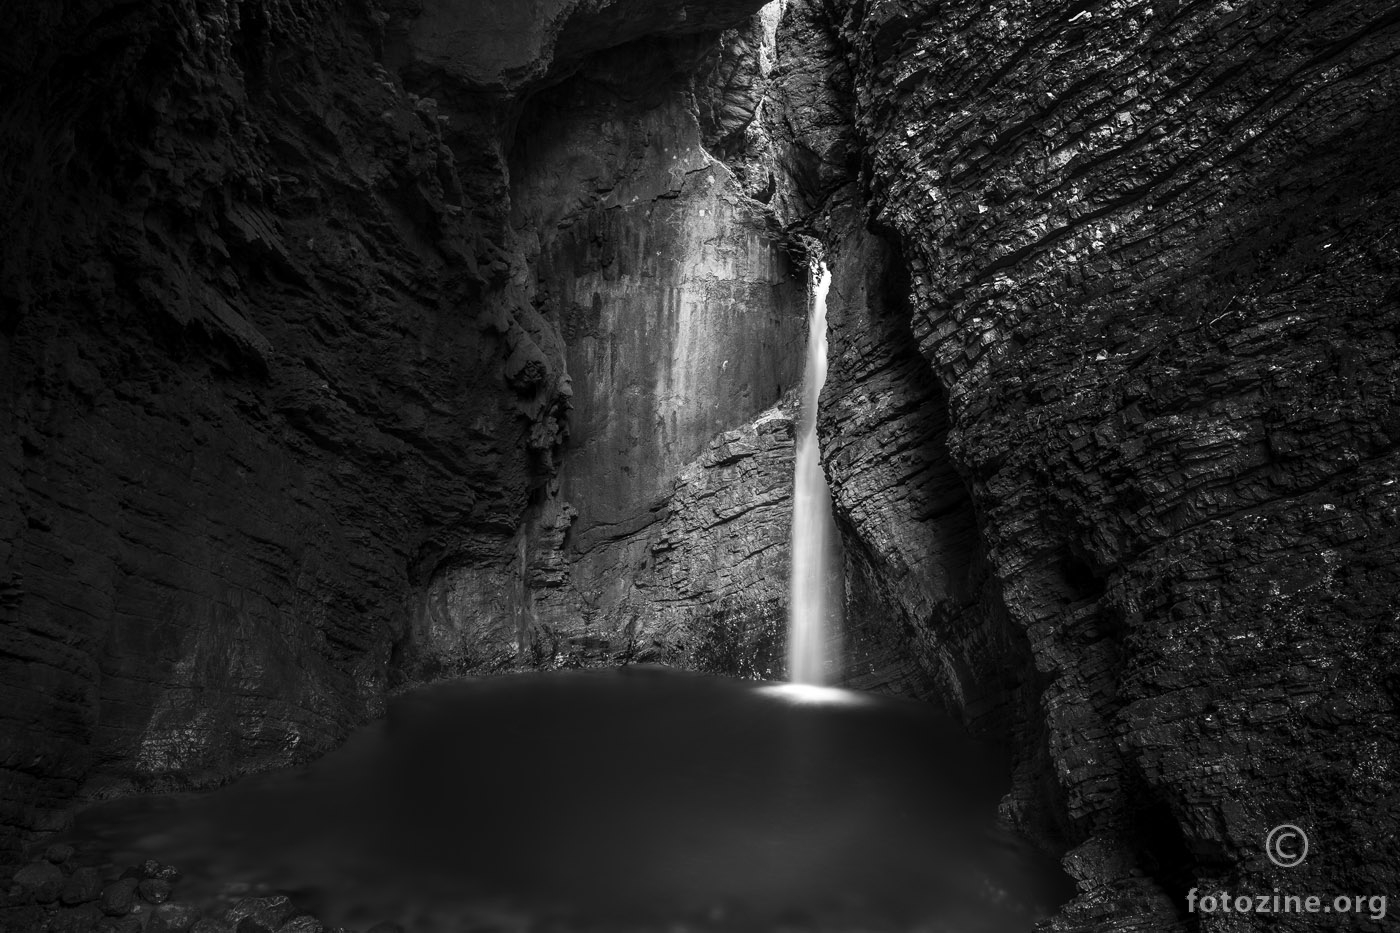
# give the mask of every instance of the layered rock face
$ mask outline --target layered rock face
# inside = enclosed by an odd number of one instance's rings
[[[509,158],[511,234],[532,274],[519,281],[515,300],[536,310],[559,334],[570,393],[569,436],[558,475],[530,504],[510,562],[446,566],[430,583],[405,650],[404,670],[414,677],[447,670],[648,660],[740,673],[780,676],[792,452],[790,414],[781,407],[800,379],[808,276],[772,233],[770,219],[743,193],[734,175],[706,151],[691,76],[715,43],[711,34],[629,44],[582,60],[568,78],[533,95],[519,114]]]
[[[59,810],[84,781],[90,794],[166,781],[208,781],[323,751],[378,708],[392,646],[405,627],[410,572],[432,554],[510,533],[550,450],[551,391],[506,392],[500,376],[511,337],[483,312],[487,284],[438,120],[373,64],[374,24],[290,4],[52,5],[5,17],[4,457],[2,523],[5,852],[28,832],[54,828]]]
[[[842,38],[831,74],[850,72],[872,224],[888,246],[826,204],[837,265],[833,381],[823,418],[838,506],[885,602],[906,619],[948,702],[1048,753],[1058,785],[1047,798],[1060,817],[1009,800],[1022,817],[1079,844],[1067,862],[1087,889],[1061,920],[1064,929],[1273,928],[1276,918],[1186,915],[1186,890],[1384,892],[1400,870],[1391,800],[1396,792],[1394,659],[1397,633],[1396,326],[1400,322],[1395,151],[1400,25],[1385,4],[900,4],[827,9]],[[1287,821],[1310,832],[1314,856],[1289,872],[1265,858],[1265,834]],[[1013,707],[987,718],[978,694],[1039,712],[1045,735]],[[1034,664],[1013,677],[1001,663],[1021,656]],[[1315,929],[1310,917],[1280,923]]]
[[[451,30],[461,4],[347,8],[289,2],[48,6],[6,18],[3,306],[4,454],[1,461],[5,857],[34,832],[56,827],[71,797],[218,781],[325,751],[377,709],[390,682],[512,663],[560,663],[572,644],[551,621],[593,646],[579,606],[598,593],[581,587],[561,609],[535,611],[533,591],[553,588],[574,508],[560,493],[558,470],[573,397],[578,401],[579,484],[580,535],[648,518],[686,465],[698,472],[678,506],[660,514],[642,559],[664,567],[667,544],[721,525],[766,527],[748,585],[779,577],[778,523],[791,435],[782,412],[744,429],[792,386],[794,369],[770,362],[802,337],[805,284],[698,150],[698,122],[678,92],[717,29],[742,20],[754,4],[644,5],[628,10],[565,2],[521,30],[515,5],[476,3],[472,16],[502,28]],[[573,163],[543,111],[568,105],[571,72],[585,72],[575,134],[611,118],[620,128],[603,177]],[[671,418],[634,450],[635,483],[586,451],[648,431],[647,405]],[[716,566],[681,562],[705,601],[739,557]],[[666,652],[681,658],[728,617],[720,606]],[[615,408],[609,380],[568,376],[606,360],[635,407]],[[719,639],[695,662],[729,667],[756,655]],[[618,99],[619,81],[656,85],[641,102]],[[652,35],[639,62],[607,50]],[[728,484],[752,473],[760,508]],[[774,638],[767,608],[747,638]],[[617,578],[616,556],[600,563],[593,583]]]

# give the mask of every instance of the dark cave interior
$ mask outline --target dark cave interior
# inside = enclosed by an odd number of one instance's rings
[[[1063,867],[1078,887],[1040,931],[1315,930],[1318,916],[1201,913],[1199,892],[1386,896],[1400,873],[1397,682],[1400,642],[1400,13],[1382,0],[998,0],[971,2],[455,0],[65,0],[44,0],[0,13],[0,849],[7,878],[0,930],[190,931],[202,915],[170,892],[161,865],[110,878],[51,843],[93,802],[201,792],[325,761],[415,690],[577,669],[664,668],[753,681],[784,680],[795,435],[813,261],[830,267],[828,372],[816,426],[843,550],[841,687],[922,704],[1008,755],[999,826]],[[1307,831],[1309,858],[1281,866],[1265,841],[1286,823]],[[253,931],[314,931],[268,896]],[[1361,932],[1388,929],[1373,906],[1345,919]],[[245,932],[253,908],[198,933]]]

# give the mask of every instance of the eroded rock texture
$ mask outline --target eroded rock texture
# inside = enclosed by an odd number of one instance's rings
[[[655,660],[752,675],[780,674],[792,455],[790,416],[772,408],[787,399],[800,377],[806,324],[807,271],[787,254],[761,206],[745,196],[735,175],[706,150],[691,76],[716,43],[712,34],[626,44],[580,61],[571,77],[533,95],[519,114],[509,159],[512,233],[532,274],[512,286],[519,302],[534,308],[558,333],[569,381],[569,437],[556,478],[534,498],[508,561],[447,567],[430,585],[404,651],[404,668],[411,676],[527,663],[545,665]]]
[[[896,246],[910,281],[904,319],[869,285],[868,234],[831,234],[837,266],[850,265],[837,331],[841,354],[823,422],[839,504],[891,601],[910,619],[924,659],[1029,656],[1054,769],[1063,836],[1082,843],[1068,862],[1087,890],[1061,921],[1065,929],[1266,928],[1274,919],[1185,916],[1185,889],[1383,891],[1398,877],[1394,666],[1397,634],[1397,228],[1397,17],[1385,3],[1006,3],[953,5],[915,2],[826,8],[841,23],[874,226]],[[1264,858],[1264,835],[1279,822],[1299,822],[1312,834],[1315,858],[1287,873]],[[953,702],[988,674],[950,664],[937,686]],[[980,560],[986,559],[1000,599],[976,596]],[[878,452],[869,449],[869,429],[893,434]],[[971,497],[959,502],[950,469]]]
[[[378,705],[392,643],[403,628],[408,572],[421,553],[512,526],[539,471],[522,440],[552,407],[549,391],[505,392],[500,375],[508,343],[478,319],[486,286],[438,121],[373,62],[368,21],[290,5],[120,6],[78,3],[5,18],[4,442],[3,482],[5,822],[7,831],[52,829],[56,812],[85,780],[92,792],[175,776],[201,782],[328,749]]]
[[[692,312],[739,346],[732,364],[753,384],[742,405],[671,386],[690,419],[644,472],[647,496],[669,491],[667,473],[704,458],[710,437],[753,420],[789,386],[782,366],[754,374],[756,358],[801,333],[801,288],[754,221],[714,227],[730,242],[685,244],[696,215],[741,209],[695,148],[697,118],[672,95],[717,30],[742,20],[757,4],[561,4],[519,29],[526,7],[504,3],[335,5],[296,0],[124,5],[93,1],[5,13],[1,41],[4,239],[0,347],[5,403],[0,479],[3,859],[34,832],[54,828],[72,795],[213,782],[324,751],[378,708],[388,683],[502,662],[534,663],[550,633],[535,622],[532,591],[559,585],[573,507],[557,493],[573,391],[600,393],[597,382],[568,378],[583,349],[594,293],[648,316],[660,333]],[[644,161],[606,166],[607,184],[572,165],[521,171],[513,193],[511,155],[532,94],[580,69],[605,86],[609,49],[648,36],[653,40],[627,77],[662,90],[617,112],[619,149]],[[763,293],[766,341],[734,320],[748,288]],[[675,139],[681,168],[650,162],[660,139]],[[580,307],[552,291],[593,275]],[[630,243],[591,241],[586,231],[610,223]],[[425,632],[446,633],[448,659],[424,649]],[[599,190],[630,191],[637,204],[603,203]],[[456,601],[471,617],[467,632],[443,607]],[[651,348],[633,346],[629,367],[645,369]],[[668,319],[649,300],[676,293]],[[545,250],[566,271],[542,277]],[[628,334],[635,325],[614,317],[607,331]],[[474,28],[451,26],[466,10]]]

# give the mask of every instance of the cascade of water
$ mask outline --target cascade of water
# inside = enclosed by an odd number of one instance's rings
[[[826,301],[831,279],[830,271],[821,263],[815,283],[804,374],[804,390],[797,437],[791,552],[788,665],[791,682],[820,685],[826,682],[827,627],[827,588],[831,571],[829,557],[836,532],[832,512],[830,492],[821,465],[816,429],[818,401],[827,373]]]

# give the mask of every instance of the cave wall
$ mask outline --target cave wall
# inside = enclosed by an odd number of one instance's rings
[[[1029,645],[1006,621],[982,543],[974,501],[948,449],[947,396],[912,338],[907,279],[901,257],[885,239],[866,230],[861,218],[848,210],[833,214],[832,294],[829,319],[833,340],[828,384],[823,394],[824,463],[832,478],[833,500],[853,552],[850,560],[868,591],[850,593],[850,614],[901,638],[899,655],[917,664],[928,698],[940,700],[976,731],[1005,735],[1032,700]]]
[[[558,495],[557,471],[573,403],[562,308],[540,297],[538,218],[512,218],[509,154],[527,100],[617,44],[661,31],[688,55],[755,4],[649,5],[615,21],[590,5],[563,3],[541,32],[468,33],[485,71],[455,72],[423,45],[450,4],[328,5],[306,0],[119,5],[96,1],[5,13],[0,58],[4,239],[0,268],[0,374],[5,394],[0,516],[1,712],[0,861],[13,859],[24,841],[60,825],[71,800],[152,788],[202,786],[322,753],[380,708],[386,689],[448,671],[550,661],[527,653],[529,585],[559,552],[570,508]],[[800,292],[782,292],[790,270],[750,223],[695,287],[736,341],[734,284],[715,271],[726,262],[772,293],[757,320],[780,342],[801,333]],[[700,435],[681,438],[665,469],[706,458],[710,436],[744,425],[777,400],[767,385]],[[721,179],[701,174],[688,190],[656,189],[659,211],[725,209]],[[424,665],[421,634],[434,626],[459,640],[451,665]],[[467,633],[449,612],[455,591],[476,607]],[[640,219],[626,228],[645,238],[674,228]],[[785,443],[768,428],[763,442],[781,458]],[[624,115],[645,122],[651,100]],[[653,167],[626,166],[647,184]]]
[[[776,236],[770,218],[707,147],[692,76],[715,47],[715,33],[634,42],[587,57],[566,76],[533,94],[517,114],[509,158],[511,230],[531,274],[520,281],[514,300],[530,305],[559,335],[569,392],[568,438],[557,474],[532,502],[509,562],[445,566],[428,586],[404,653],[416,676],[447,670],[657,661],[731,673],[781,676],[791,464],[791,395],[800,377],[807,316],[807,269]]]
[[[32,831],[54,829],[70,797],[207,782],[324,752],[380,705],[392,643],[404,629],[410,570],[423,552],[510,532],[540,469],[523,440],[552,404],[547,393],[517,394],[502,384],[503,345],[476,317],[486,286],[436,117],[375,65],[373,22],[292,4],[115,5],[63,4],[6,16],[3,316],[3,620],[4,854]]]
[[[1396,577],[1397,223],[1397,16],[1381,3],[914,3],[811,6],[839,35],[828,75],[852,74],[866,223],[843,223],[837,191],[811,217],[832,249],[837,275],[832,384],[825,395],[822,434],[849,548],[869,555],[871,590],[904,617],[944,699],[958,709],[988,676],[1007,677],[989,657],[1030,659],[1021,676],[1040,726],[1013,709],[991,714],[1033,755],[1048,756],[1056,786],[1046,790],[1025,775],[1007,807],[1075,847],[1066,861],[1085,892],[1058,922],[1062,929],[1264,928],[1264,918],[1187,916],[1185,891],[1386,891],[1397,878],[1395,705]],[[1265,834],[1284,821],[1306,827],[1316,856],[1287,872],[1264,857]],[[908,308],[892,314],[869,270],[871,249],[895,250]],[[1017,799],[1033,790],[1059,814]],[[890,438],[875,453],[868,431]],[[900,422],[901,405],[924,412]]]

